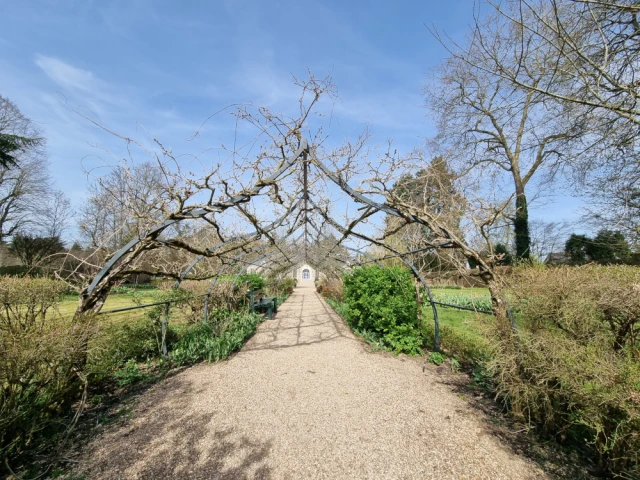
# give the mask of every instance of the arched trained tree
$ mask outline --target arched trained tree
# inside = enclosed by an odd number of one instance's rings
[[[342,248],[362,252],[362,246],[375,245],[406,261],[414,276],[427,286],[419,271],[406,257],[413,253],[389,245],[383,227],[388,214],[401,219],[398,228],[417,224],[424,233],[423,250],[441,250],[454,252],[458,268],[466,269],[466,261],[473,258],[480,267],[478,274],[490,288],[499,330],[507,345],[513,345],[513,326],[501,290],[501,280],[493,267],[495,262],[474,250],[467,239],[473,230],[479,238],[488,238],[486,229],[502,216],[509,202],[494,203],[454,195],[417,203],[393,188],[397,179],[423,171],[419,176],[425,197],[432,187],[443,181],[443,172],[437,168],[428,169],[416,156],[400,157],[390,152],[380,154],[369,145],[370,134],[366,131],[355,140],[337,144],[325,134],[319,103],[324,94],[332,98],[335,88],[330,79],[317,80],[312,76],[306,81],[298,83],[302,91],[299,111],[294,115],[277,114],[265,108],[242,105],[233,109],[243,135],[232,148],[219,148],[229,155],[199,176],[156,140],[157,151],[153,151],[126,137],[120,137],[130,146],[138,146],[164,172],[158,223],[135,236],[107,259],[105,264],[89,282],[85,282],[77,314],[100,310],[112,286],[134,273],[144,273],[182,280],[193,278],[193,269],[210,259],[210,268],[197,271],[198,279],[212,278],[212,286],[223,270],[267,259],[288,266],[307,260],[319,263],[344,258]],[[196,237],[185,235],[181,226],[190,223],[206,234]],[[445,175],[458,192],[465,190],[461,176]],[[451,211],[459,211],[460,221],[452,226]],[[132,173],[133,155],[124,166]],[[297,236],[296,244],[286,243]]]

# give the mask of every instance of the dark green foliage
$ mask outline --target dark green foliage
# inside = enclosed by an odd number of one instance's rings
[[[628,243],[623,235],[618,231],[613,231],[604,229],[599,231],[591,243],[591,248],[589,254],[592,260],[602,264],[625,263],[630,259],[631,251]]]
[[[22,277],[26,275],[38,276],[42,274],[42,270],[39,268],[31,268],[24,265],[16,265],[10,266],[0,267],[0,276]]]
[[[223,310],[214,311],[209,321],[191,325],[184,334],[171,353],[172,360],[181,365],[205,361],[211,362],[226,359],[235,351],[242,347],[247,338],[253,334],[258,324],[263,320],[263,316],[242,312],[230,312]]]
[[[148,378],[148,375],[143,372],[142,371],[139,364],[134,360],[128,360],[121,369],[116,371],[113,376],[118,386],[123,387],[132,385],[140,382]]]
[[[37,138],[29,138],[15,135],[0,133],[0,166],[4,168],[9,168],[17,166],[17,155],[27,150],[32,147],[36,146],[42,142],[42,140]]]
[[[519,260],[528,260],[530,257],[530,251],[531,243],[528,216],[528,208],[526,196],[523,189],[522,192],[517,192],[516,199],[516,210],[514,220],[514,229],[516,253],[516,258]]]
[[[446,358],[442,353],[438,352],[431,352],[428,357],[428,361],[433,364],[436,365],[441,365],[446,359]]]
[[[9,249],[18,256],[24,265],[29,268],[42,262],[47,260],[47,257],[64,250],[64,245],[58,236],[46,237],[32,236],[28,234],[19,233],[13,236]]]
[[[412,205],[419,211],[426,210],[437,216],[452,232],[459,232],[464,198],[455,185],[456,175],[443,157],[434,157],[426,168],[420,170],[413,175],[407,174],[400,177],[391,190],[392,194],[397,196],[401,202]],[[428,228],[417,224],[402,226],[402,220],[393,216],[387,216],[385,229],[387,234],[407,250],[417,250],[425,246],[425,241],[433,240],[433,235]],[[420,271],[451,269],[456,268],[448,255],[443,255],[432,250],[427,250],[413,254],[408,257]]]
[[[374,266],[356,268],[344,277],[344,301],[346,305],[345,317],[350,326],[356,331],[369,332],[377,336],[384,347],[399,353],[415,355],[421,353],[422,339],[420,334],[415,293],[411,274],[408,270],[396,267],[384,269]]]
[[[588,261],[589,257],[589,248],[591,241],[591,239],[585,235],[572,234],[567,241],[565,245],[565,251],[574,263],[579,264]]]
[[[494,253],[496,255],[501,255],[502,257],[497,263],[497,265],[504,266],[508,266],[513,264],[513,256],[505,245],[500,243],[495,246]]]
[[[570,256],[573,263],[579,264],[591,261],[602,264],[619,264],[632,263],[633,259],[631,250],[628,243],[623,235],[618,231],[613,231],[605,229],[599,231],[595,238],[591,238],[585,235],[572,234],[565,244],[565,252]]]
[[[249,274],[240,275],[237,281],[237,285],[244,286],[248,289],[253,290],[262,290],[265,286],[265,282],[264,278],[260,275],[256,273],[247,273]]]

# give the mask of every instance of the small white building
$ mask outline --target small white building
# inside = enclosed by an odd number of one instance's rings
[[[306,263],[298,264],[297,268],[294,268],[291,273],[291,276],[299,281],[315,281],[317,278],[317,273],[315,268]]]
[[[306,263],[300,263],[289,271],[286,275],[288,277],[297,279],[299,281],[313,281],[325,278],[324,274],[318,271],[310,265]],[[260,274],[269,272],[266,266],[267,262],[262,262],[257,265],[250,265],[246,268],[247,273],[258,273]]]
[[[307,263],[300,263],[295,267],[290,270],[286,276],[292,278],[294,278],[299,281],[311,281],[322,280],[326,279],[326,275],[322,272],[318,271],[312,266]]]

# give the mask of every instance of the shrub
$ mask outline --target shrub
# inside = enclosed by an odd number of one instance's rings
[[[438,352],[431,352],[428,357],[428,361],[433,364],[438,366],[442,364],[446,359],[446,358],[442,353]]]
[[[265,282],[264,278],[260,275],[256,273],[247,273],[239,276],[237,281],[237,285],[244,286],[248,289],[253,290],[262,290],[265,286]]]
[[[492,353],[495,357],[490,366],[501,394],[515,414],[562,438],[586,439],[597,452],[601,469],[631,475],[640,473],[640,356],[637,343],[640,324],[640,270],[633,267],[608,267],[589,265],[577,267],[519,269],[513,274],[511,296],[522,326],[517,356],[506,355],[498,344]]]
[[[113,323],[102,328],[89,345],[88,364],[87,369],[92,381],[99,381],[109,377],[119,368],[123,367],[128,361],[141,362],[157,357],[160,353],[161,343],[161,327],[157,319],[147,317],[136,319],[127,319],[123,322]],[[166,341],[169,348],[178,341],[179,336],[175,328],[169,324]]]
[[[19,455],[25,448],[37,445],[40,441],[61,428],[60,416],[69,411],[72,404],[82,392],[87,344],[95,333],[96,329],[93,317],[85,316],[71,321],[60,318],[55,305],[67,286],[63,282],[41,279],[0,277],[0,351],[2,356],[0,364],[0,460]]]
[[[138,363],[134,360],[129,360],[124,364],[123,368],[115,372],[113,376],[118,386],[123,387],[138,383],[148,378],[148,375],[142,372]]]
[[[8,276],[23,277],[27,275],[36,276],[42,274],[42,269],[38,267],[30,267],[23,265],[15,265],[13,266],[8,266],[0,267],[0,276]]]
[[[318,288],[321,288],[320,292],[323,296],[325,298],[338,301],[342,301],[344,297],[344,292],[343,283],[342,279],[335,279],[328,279]]]
[[[280,285],[283,292],[285,292],[289,295],[293,293],[293,291],[297,284],[297,280],[293,278],[288,277],[283,279]]]
[[[275,295],[276,296],[287,296],[292,294],[294,289],[296,285],[296,279],[288,277],[283,278],[279,278],[275,275],[271,275],[265,282],[265,289],[268,293],[269,296]]]
[[[412,278],[410,271],[396,267],[383,269],[376,266],[368,266],[355,269],[344,276],[344,300],[347,305],[346,310],[346,319],[350,326],[356,330],[372,332],[379,336],[381,343],[386,347],[398,353],[402,352],[413,355],[419,354],[422,343],[417,314],[417,306]]]
[[[224,310],[212,312],[211,320],[190,326],[181,339],[175,346],[170,357],[179,365],[194,363],[205,360],[211,362],[225,359],[244,344],[246,340],[255,330],[258,324],[263,320],[262,316],[243,312],[231,312]]]

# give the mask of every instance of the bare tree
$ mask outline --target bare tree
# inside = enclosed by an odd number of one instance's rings
[[[18,166],[11,169],[4,169],[0,167],[0,241],[4,241],[19,230],[27,230],[36,224],[39,219],[38,207],[50,192],[50,178],[48,174],[46,159],[37,154],[33,156],[21,158]]]
[[[464,44],[458,45],[446,40],[435,30],[434,35],[449,49],[450,55],[435,72],[433,80],[425,87],[427,104],[436,116],[438,132],[433,145],[454,161],[460,171],[478,177],[481,188],[488,192],[494,184],[505,196],[514,195],[515,211],[513,219],[516,253],[519,258],[528,258],[531,246],[528,218],[528,192],[533,182],[538,189],[545,189],[566,164],[571,142],[577,137],[578,126],[559,121],[560,105],[535,91],[519,87],[496,72],[495,60],[500,59],[500,68],[514,69],[526,60],[531,64],[529,68],[519,71],[518,75],[534,85],[541,82],[555,53],[552,49],[530,51],[521,47],[532,42],[532,35],[497,13],[485,18],[471,31]],[[503,179],[512,185],[505,188],[502,183]]]
[[[3,242],[14,233],[32,223],[36,212],[34,207],[48,192],[50,183],[47,172],[47,163],[43,151],[44,141],[39,130],[33,121],[23,115],[15,104],[8,99],[0,95],[0,242]]]
[[[61,238],[63,234],[67,231],[70,226],[70,221],[73,216],[74,212],[69,199],[63,191],[53,191],[39,208],[39,219],[36,221],[40,224],[39,229],[44,237],[56,237]]]
[[[141,216],[146,220],[156,219],[157,223],[131,236],[131,240],[115,252],[82,259],[84,271],[93,270],[97,275],[82,277],[83,290],[76,314],[100,310],[112,286],[129,275],[143,273],[177,279],[212,279],[212,288],[218,275],[243,272],[248,265],[274,265],[274,272],[306,260],[334,271],[345,264],[362,263],[363,246],[377,246],[385,249],[390,257],[402,258],[412,253],[389,244],[385,238],[395,233],[383,229],[385,215],[392,215],[400,219],[397,232],[406,225],[419,225],[425,234],[421,244],[425,250],[444,250],[462,269],[470,259],[479,266],[477,274],[489,286],[499,329],[507,348],[514,350],[513,324],[503,297],[501,279],[494,268],[497,259],[480,253],[469,245],[471,231],[490,242],[488,228],[501,218],[511,201],[491,202],[465,195],[445,195],[438,201],[416,202],[394,187],[397,179],[414,173],[425,166],[421,158],[400,158],[392,148],[379,155],[369,144],[370,134],[366,131],[356,139],[336,145],[326,141],[327,136],[318,102],[322,96],[332,98],[335,88],[329,77],[319,80],[311,75],[308,80],[297,82],[302,92],[298,111],[281,115],[261,106],[243,105],[232,108],[238,123],[232,146],[219,146],[219,150],[228,154],[217,166],[203,161],[204,173],[194,174],[188,162],[179,162],[176,155],[156,140],[154,151],[123,135],[129,152],[134,146],[147,154],[162,173],[162,182],[152,211]],[[419,183],[426,199],[442,177],[427,170]],[[137,201],[134,190],[129,190],[120,204],[128,207]],[[107,194],[118,199],[118,183],[109,184]],[[452,225],[450,211],[460,211],[461,221],[457,226]],[[127,159],[119,164],[130,174],[134,160]],[[407,264],[419,280],[419,272],[408,259]],[[132,210],[125,210],[129,221],[137,219]],[[178,225],[189,223],[196,226],[185,230]],[[465,185],[456,185],[456,191],[465,192]]]
[[[565,222],[549,222],[542,220],[534,220],[530,222],[532,246],[532,254],[538,259],[543,261],[550,253],[564,251],[564,245],[570,233],[570,226]]]
[[[147,161],[133,165],[120,164],[111,167],[106,175],[99,177],[89,186],[89,197],[80,214],[80,227],[81,233],[91,246],[113,251],[124,245],[132,238],[162,219],[162,213],[167,207],[166,187],[162,170],[156,163]]]
[[[559,117],[563,123],[575,126],[580,133],[582,151],[576,172],[581,192],[593,198],[588,211],[588,220],[597,227],[621,228],[633,242],[637,242],[640,211],[637,200],[640,191],[636,185],[640,176],[640,153],[637,140],[640,129],[639,83],[638,78],[640,66],[640,6],[635,1],[617,0],[610,1],[598,0],[519,0],[493,4],[495,11],[521,35],[513,38],[519,52],[517,63],[506,64],[500,56],[483,49],[490,61],[483,67],[489,72],[498,75],[515,87],[520,88],[560,105]],[[540,52],[553,52],[540,77],[532,79],[521,73],[536,69]],[[477,23],[476,32],[483,32],[484,24]]]

